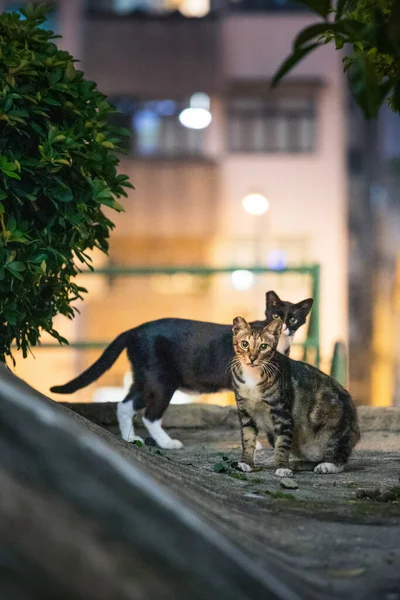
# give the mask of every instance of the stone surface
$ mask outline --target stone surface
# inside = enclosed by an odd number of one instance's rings
[[[180,405],[170,405],[164,417],[164,424],[167,428],[190,429],[206,429],[210,427],[215,427],[232,430],[238,427],[236,406],[224,407],[208,404],[195,403]],[[362,431],[385,431],[400,432],[400,407],[389,407],[385,408],[364,406],[359,406],[358,411]],[[63,404],[88,419],[100,425],[111,429],[117,427],[116,412],[116,403],[72,403],[64,402]]]
[[[239,545],[231,542],[169,489],[169,469],[180,471],[180,466],[164,458],[168,467],[163,469],[165,477],[162,488],[146,471],[152,470],[152,458],[162,459],[156,449],[143,447],[142,453],[133,444],[127,447],[128,461],[124,459],[124,447],[116,437],[36,392],[0,365],[0,597],[11,600],[69,600],[73,599],[98,600],[208,600],[213,597],[222,600],[287,600],[316,599],[313,589],[287,566],[282,563],[267,548],[269,568],[261,568]]]
[[[226,473],[215,473],[214,465],[223,461],[230,464],[240,459],[240,435],[234,409],[170,406],[167,423],[175,425],[169,433],[185,442],[184,450],[166,451],[148,448],[137,449],[104,432],[110,443],[129,460],[133,456],[156,480],[192,507],[214,527],[223,533],[249,554],[257,564],[270,565],[271,551],[280,563],[290,566],[296,574],[312,583],[319,598],[336,598],[356,600],[387,600],[400,592],[400,503],[397,499],[384,502],[364,497],[361,491],[378,488],[381,497],[393,497],[393,489],[400,485],[400,409],[375,409],[364,407],[360,409],[362,439],[345,472],[333,475],[317,475],[312,470],[315,465],[298,463],[292,465],[299,488],[294,492],[281,490],[279,478],[274,475],[273,456],[266,441],[262,439],[263,449],[256,453],[256,471],[246,474],[228,468]],[[97,426],[86,423],[97,431]]]
[[[280,482],[280,486],[285,489],[291,489],[295,490],[299,487],[297,482],[293,479],[287,478],[282,478]]]

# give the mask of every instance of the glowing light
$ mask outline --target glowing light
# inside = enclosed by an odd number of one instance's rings
[[[192,129],[200,130],[209,126],[212,120],[212,116],[210,110],[210,99],[208,95],[204,93],[199,92],[191,95],[189,108],[184,109],[179,116],[179,120],[183,126]]]
[[[190,107],[193,108],[202,108],[208,110],[210,109],[210,99],[209,95],[201,92],[196,92],[198,93],[193,94],[190,99]]]
[[[209,126],[212,120],[212,115],[208,110],[200,108],[187,108],[181,112],[179,116],[179,120],[183,126],[187,127],[187,128],[199,130],[204,129]]]
[[[286,254],[283,250],[275,249],[270,251],[267,255],[267,266],[271,269],[278,271],[285,269],[287,265],[287,258]]]
[[[244,197],[242,201],[242,205],[245,211],[253,215],[261,215],[267,212],[269,208],[269,202],[262,194],[254,193],[248,195]]]
[[[237,270],[232,273],[232,283],[233,287],[237,290],[243,291],[247,290],[251,288],[254,282],[254,277],[253,273],[247,270]]]
[[[178,7],[179,12],[183,15],[187,17],[193,17],[200,18],[206,16],[210,11],[210,0],[182,0]]]

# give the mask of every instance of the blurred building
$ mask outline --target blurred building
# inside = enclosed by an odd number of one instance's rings
[[[111,265],[185,265],[236,266],[239,271],[256,264],[276,268],[317,263],[321,265],[321,337],[322,367],[328,369],[335,341],[348,341],[348,103],[340,53],[326,46],[302,62],[274,93],[270,90],[271,77],[287,54],[298,31],[316,19],[288,0],[58,0],[52,26],[64,37],[60,44],[80,60],[88,78],[96,81],[119,109],[118,123],[133,130],[120,168],[131,177],[136,189],[125,203],[126,212],[112,217],[117,225],[111,239]],[[228,322],[236,315],[262,317],[265,291],[274,288],[283,298],[298,301],[311,294],[308,282],[300,276],[273,275],[255,279],[243,272],[234,278],[222,276],[211,282],[200,277],[157,276],[137,279],[115,278],[98,281],[83,308],[80,319],[67,332],[73,338],[110,341],[117,333],[148,319],[177,316]],[[65,350],[37,350],[35,367],[28,360],[18,371],[41,390],[70,377],[98,355],[98,351],[84,353]],[[259,194],[268,202],[268,210],[259,216],[245,211],[241,201],[250,194]],[[125,362],[103,378],[102,385],[120,385]],[[198,130],[198,118],[212,119],[208,126]],[[0,0],[0,7],[10,8],[21,3]]]

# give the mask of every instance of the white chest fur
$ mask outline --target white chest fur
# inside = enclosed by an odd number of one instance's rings
[[[241,378],[244,383],[238,383],[238,394],[245,401],[246,409],[252,412],[258,408],[261,408],[262,400],[262,386],[258,385],[261,381],[262,377],[260,369],[242,364],[241,373]]]
[[[257,385],[261,382],[262,376],[262,372],[257,368],[242,365],[241,374],[242,383],[238,384],[237,392],[243,402],[243,407],[246,411],[256,422],[260,431],[271,430],[272,426],[269,408],[268,404],[263,399],[262,385]]]

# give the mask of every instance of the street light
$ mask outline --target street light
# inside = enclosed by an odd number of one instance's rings
[[[269,207],[269,203],[266,197],[261,194],[257,193],[252,193],[245,196],[242,201],[242,205],[245,211],[253,215],[258,216],[264,214],[268,211]]]
[[[199,130],[207,128],[210,124],[212,120],[212,115],[210,111],[210,99],[208,95],[204,93],[194,93],[190,99],[190,106],[182,111],[179,115],[179,122],[185,127],[191,129]]]
[[[243,291],[250,289],[252,287],[254,280],[254,276],[252,272],[244,269],[240,269],[233,272],[231,276],[233,286],[236,290]]]

